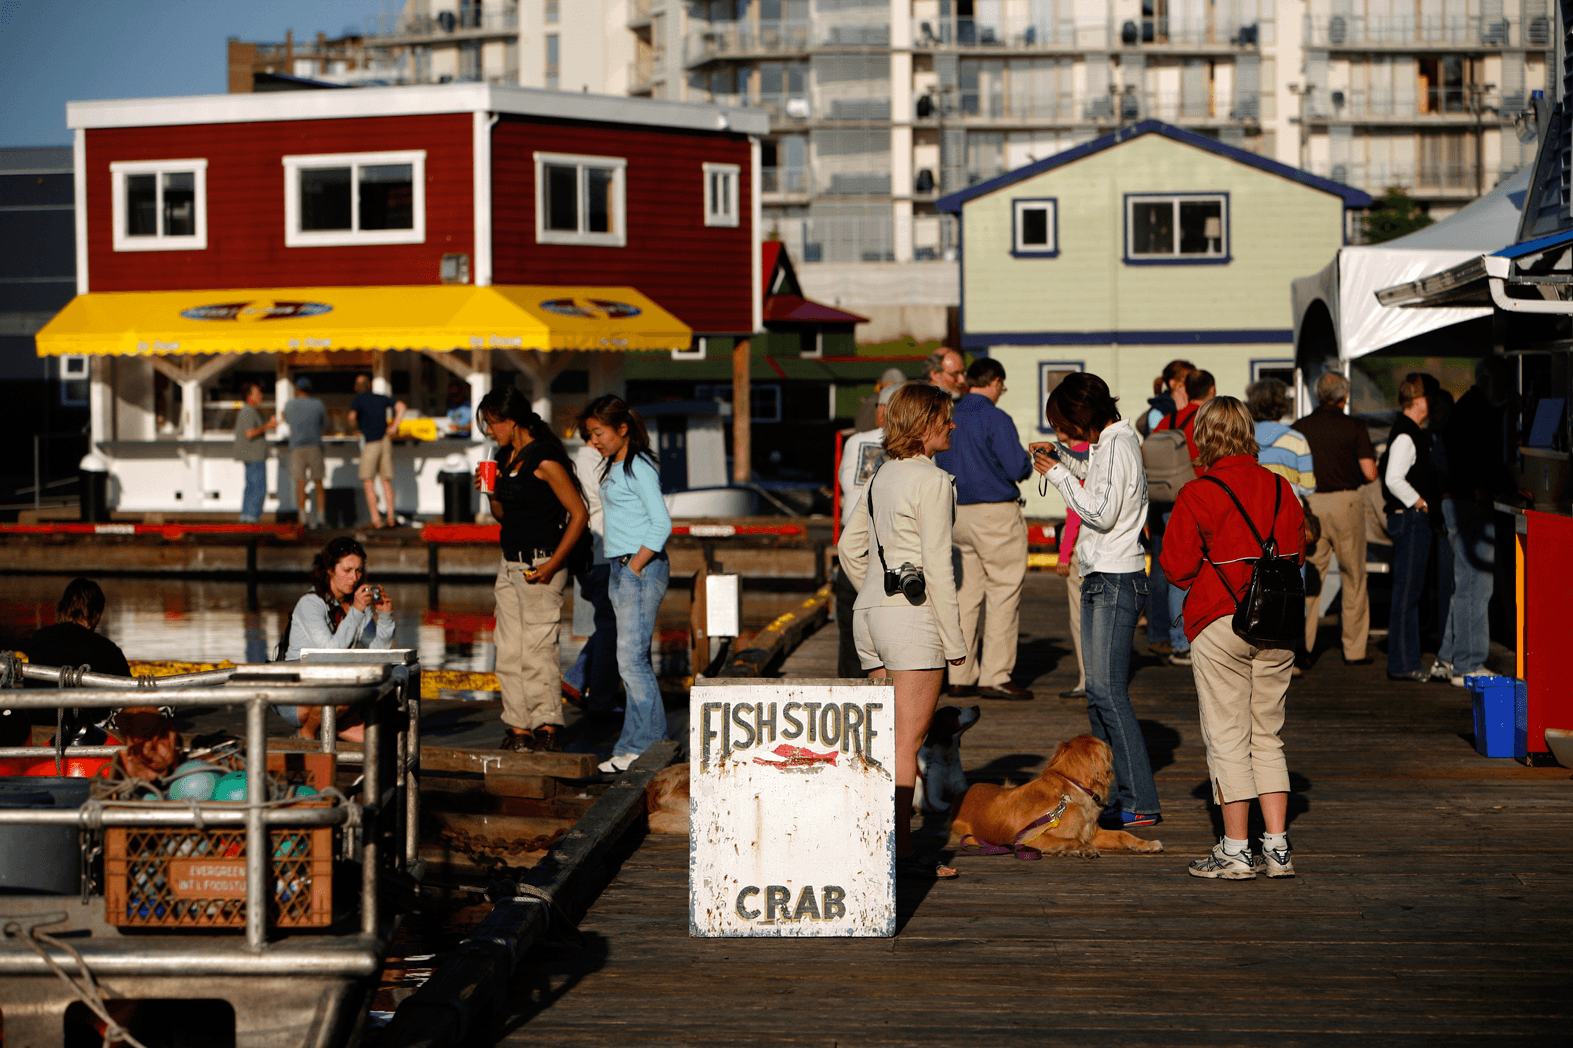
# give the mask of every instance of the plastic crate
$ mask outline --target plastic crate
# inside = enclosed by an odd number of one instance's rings
[[[1476,751],[1484,757],[1507,758],[1524,755],[1527,751],[1527,686],[1523,680],[1501,676],[1466,677],[1466,683],[1472,697]]]
[[[224,829],[113,827],[105,829],[104,888],[107,924],[122,927],[243,928],[246,917],[245,829]],[[273,858],[268,922],[280,928],[326,927],[332,920],[333,828],[324,826],[270,830]],[[300,807],[322,807],[326,804],[307,802]]]

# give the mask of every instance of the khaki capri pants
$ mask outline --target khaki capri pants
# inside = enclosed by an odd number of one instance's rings
[[[1236,635],[1227,616],[1210,623],[1192,642],[1193,675],[1198,694],[1200,723],[1215,802],[1222,804],[1249,800],[1266,793],[1288,792],[1289,780],[1279,732],[1284,722],[1286,693],[1292,676],[1293,652],[1287,649],[1256,648]]]
[[[545,563],[550,557],[537,557],[532,565],[503,559],[494,588],[496,602],[494,639],[496,648],[495,671],[499,681],[503,706],[502,719],[512,727],[528,731],[544,725],[563,726],[559,632],[568,571],[559,569],[549,584],[529,583],[524,578],[525,568]]]

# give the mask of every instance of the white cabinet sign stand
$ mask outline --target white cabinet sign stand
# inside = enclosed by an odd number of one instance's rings
[[[692,936],[893,936],[895,929],[894,821],[894,696],[888,680],[700,679],[691,690],[691,805],[690,930]]]

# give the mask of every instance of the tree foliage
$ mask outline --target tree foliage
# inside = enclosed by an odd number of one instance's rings
[[[1375,201],[1366,220],[1366,241],[1373,244],[1391,241],[1430,225],[1434,222],[1417,203],[1400,189],[1389,188],[1384,196]]]

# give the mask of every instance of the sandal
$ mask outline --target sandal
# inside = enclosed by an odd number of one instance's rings
[[[960,873],[953,867],[940,864],[937,856],[920,856],[914,851],[906,856],[898,857],[895,861],[895,869],[898,880],[921,881],[930,881],[956,878]]]

